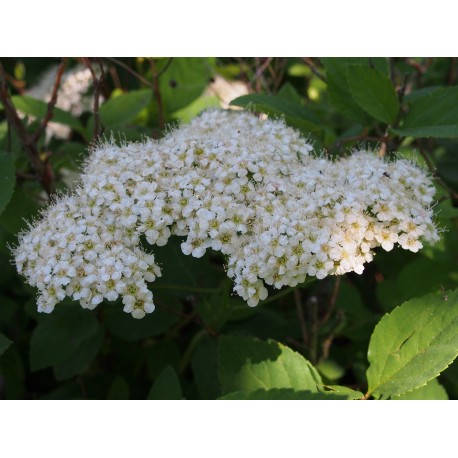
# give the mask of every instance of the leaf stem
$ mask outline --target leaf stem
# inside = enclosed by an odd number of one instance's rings
[[[208,336],[208,333],[206,329],[202,329],[194,335],[179,364],[178,368],[178,372],[181,376],[188,366],[196,348],[199,343],[204,337]]]

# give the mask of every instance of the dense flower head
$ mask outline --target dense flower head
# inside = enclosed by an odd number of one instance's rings
[[[362,273],[364,264],[371,261],[376,247],[389,251],[396,245],[416,253],[424,241],[435,242],[438,238],[431,207],[435,188],[426,172],[407,160],[386,161],[369,151],[360,150],[334,161],[314,154],[311,143],[280,120],[262,120],[250,113],[213,110],[202,113],[189,124],[172,131],[163,139],[117,146],[112,142],[101,143],[89,156],[78,187],[69,195],[59,198],[43,212],[41,220],[20,235],[15,257],[17,268],[39,292],[38,309],[49,313],[66,295],[78,300],[84,308],[94,308],[105,299],[112,301],[121,296],[126,311],[138,319],[154,310],[153,297],[147,285],[162,273],[153,256],[140,242],[142,235],[152,247],[165,245],[172,235],[183,236],[181,250],[186,255],[202,257],[208,249],[219,251],[225,256],[228,276],[234,281],[234,291],[252,306],[267,297],[266,284],[276,288],[299,285],[308,277],[322,278],[352,272]]]

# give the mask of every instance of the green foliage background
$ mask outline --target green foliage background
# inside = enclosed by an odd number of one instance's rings
[[[69,139],[46,142],[44,132],[35,141],[42,168],[50,172],[51,192],[66,189],[83,162],[98,126],[107,137],[112,131],[116,139],[134,141],[149,136],[159,138],[170,125],[189,120],[206,107],[219,106],[219,99],[211,89],[214,79],[221,76],[230,82],[244,82],[250,94],[232,100],[232,105],[280,117],[312,139],[317,149],[336,156],[362,144],[389,156],[394,151],[431,169],[437,184],[437,219],[443,230],[441,242],[414,254],[397,249],[389,253],[380,251],[362,274],[329,278],[270,293],[269,298],[253,309],[233,294],[219,257],[209,254],[199,260],[181,254],[177,240],[155,251],[163,269],[163,276],[152,285],[157,310],[139,322],[123,312],[119,303],[103,303],[92,313],[66,300],[49,316],[36,313],[35,293],[16,273],[8,246],[15,244],[17,234],[48,200],[41,181],[35,174],[22,138],[7,120],[3,105],[0,110],[0,399],[369,399],[458,399],[458,365],[453,362],[458,352],[458,291],[458,257],[458,62],[451,58],[304,58],[152,58],[102,59],[67,59],[66,69],[82,64],[97,70],[102,63],[105,77],[95,87],[105,98],[97,113],[93,108],[77,117],[66,111],[54,108],[52,120],[71,127]],[[32,136],[46,117],[47,104],[24,94],[48,67],[61,62],[55,59],[0,58],[13,105],[31,121],[24,124]]]

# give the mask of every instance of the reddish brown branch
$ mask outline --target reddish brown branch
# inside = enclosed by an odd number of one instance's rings
[[[52,94],[47,106],[47,112],[40,125],[35,133],[33,137],[33,141],[37,142],[46,129],[49,122],[53,116],[53,110],[57,102],[58,90],[60,86],[62,75],[63,75],[67,59],[68,58],[63,58],[58,68],[52,92]]]
[[[268,67],[273,59],[272,57],[268,57],[261,63],[259,62],[261,62],[259,58],[255,58],[255,60],[257,64],[257,68],[254,75],[250,81],[249,85],[250,90],[255,82],[256,82],[256,92],[260,92],[262,87],[263,74],[264,72]]]
[[[98,77],[95,71],[89,58],[81,58],[90,71],[93,79],[94,93],[94,106],[93,110],[94,120],[94,129],[93,140],[96,140],[99,136],[101,132],[100,123],[99,103],[100,99],[101,92],[104,84],[105,79],[105,75],[102,63],[101,63],[100,59],[96,59],[99,65],[100,71],[100,77]]]
[[[158,125],[161,130],[165,127],[164,112],[162,98],[160,91],[159,84],[159,76],[165,71],[158,73],[157,71],[156,64],[153,58],[149,59],[149,60],[153,77],[153,90],[156,101],[158,108]],[[167,68],[171,61],[169,61],[165,69]]]
[[[32,168],[37,178],[40,182],[49,197],[52,192],[52,185],[53,177],[52,170],[49,163],[41,160],[38,148],[35,140],[35,136],[28,133],[13,104],[7,86],[5,73],[2,65],[0,62],[0,100],[3,104],[7,121],[12,128],[14,128],[29,159]]]
[[[109,57],[107,57],[103,59],[105,59],[121,67],[127,71],[140,81],[152,89],[153,89],[153,84],[123,62],[115,58]]]
[[[301,294],[299,289],[295,289],[294,292],[294,297],[295,301],[296,309],[298,315],[300,326],[302,338],[304,345],[307,346],[309,342],[309,340],[305,318],[302,303],[302,299]]]
[[[308,66],[314,75],[324,82],[326,82],[326,80],[324,76],[319,72],[314,63],[312,59],[312,58],[307,57],[303,57],[302,59],[304,63]]]
[[[341,276],[337,275],[336,278],[333,290],[329,301],[329,306],[321,322],[323,324],[327,322],[331,316],[334,310],[336,302],[340,289],[341,280]]]

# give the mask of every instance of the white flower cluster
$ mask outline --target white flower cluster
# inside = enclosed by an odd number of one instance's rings
[[[162,274],[153,254],[148,254],[139,242],[142,235],[150,245],[164,246],[172,234],[184,237],[181,247],[184,254],[200,258],[209,248],[223,253],[227,261],[227,275],[234,280],[234,289],[251,307],[267,297],[266,283],[280,289],[283,285],[295,286],[311,275],[319,278],[354,271],[361,274],[365,264],[373,259],[373,249],[379,246],[388,251],[396,244],[415,253],[422,247],[422,241],[435,242],[438,238],[431,207],[434,190],[432,181],[423,170],[406,160],[386,161],[367,151],[356,151],[350,156],[334,161],[311,154],[314,148],[300,134],[280,121],[262,120],[247,112],[214,111],[206,111],[188,125],[171,132],[161,140],[117,146],[111,142],[97,146],[88,160],[79,186],[71,195],[60,198],[45,211],[41,220],[20,236],[15,255],[16,267],[41,293],[38,303],[39,311],[50,312],[66,295],[80,301],[83,307],[94,308],[105,298],[111,301],[121,296],[126,310],[139,319],[154,309],[152,294],[146,285]]]

